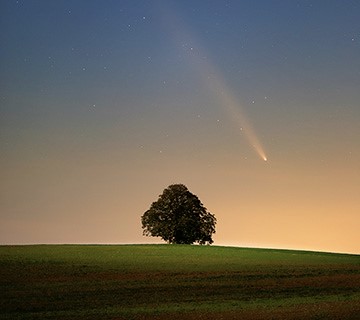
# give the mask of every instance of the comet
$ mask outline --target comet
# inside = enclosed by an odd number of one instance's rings
[[[222,74],[221,71],[216,68],[216,64],[211,61],[209,52],[202,47],[199,42],[191,35],[194,33],[188,30],[185,24],[180,21],[179,16],[175,14],[175,10],[169,10],[169,8],[162,7],[161,10],[165,19],[166,26],[170,33],[173,40],[176,45],[186,43],[191,44],[189,52],[189,58],[193,65],[200,75],[202,80],[207,86],[210,92],[214,93],[219,105],[237,126],[241,132],[241,136],[245,136],[248,143],[262,160],[266,162],[268,160],[263,146],[237,98],[230,87],[226,82],[225,78]]]

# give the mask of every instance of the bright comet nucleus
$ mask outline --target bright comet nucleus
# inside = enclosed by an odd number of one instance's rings
[[[211,61],[209,57],[210,55],[192,35],[192,33],[180,19],[176,13],[168,8],[162,7],[166,21],[173,38],[175,39],[176,44],[181,43],[189,43],[196,44],[197,51],[192,49],[196,46],[190,46],[191,54],[190,56],[194,66],[197,68],[199,73],[202,77],[202,81],[208,86],[210,92],[214,93],[219,103],[219,106],[225,110],[228,115],[237,125],[241,132],[241,136],[244,136],[248,141],[260,158],[267,162],[264,149],[256,133],[239,102],[239,98],[234,93],[226,82],[225,78],[222,74]]]

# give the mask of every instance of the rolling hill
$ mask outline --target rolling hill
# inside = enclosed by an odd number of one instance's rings
[[[31,245],[25,246],[0,246],[0,319],[7,319],[360,319],[360,255],[335,254],[318,252],[187,245]]]

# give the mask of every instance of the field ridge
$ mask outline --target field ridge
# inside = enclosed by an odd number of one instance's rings
[[[360,309],[360,255],[351,254],[282,249],[247,248],[218,246],[178,245],[156,244],[96,245],[88,244],[84,245],[69,244],[65,245],[25,245],[0,246],[0,319],[171,319],[236,319],[240,317],[248,319],[359,319]]]

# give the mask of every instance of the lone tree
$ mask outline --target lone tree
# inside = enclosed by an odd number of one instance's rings
[[[157,201],[152,203],[150,209],[145,212],[141,218],[142,222],[143,234],[149,236],[160,237],[169,243],[180,244],[192,244],[196,242],[200,244],[213,244],[212,235],[215,231],[216,219],[214,215],[207,211],[196,195],[192,194],[184,184],[175,184],[167,187],[159,197]]]

